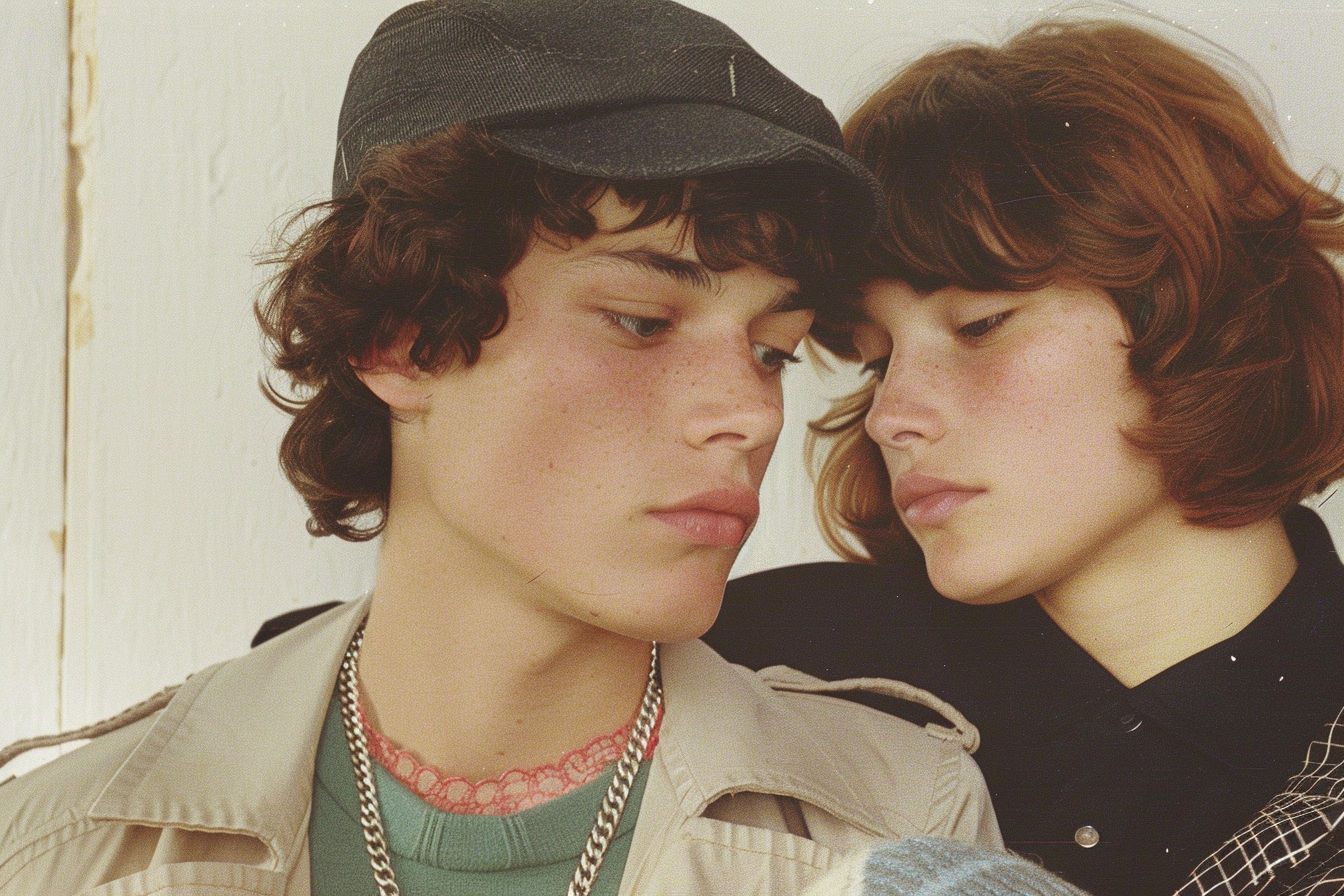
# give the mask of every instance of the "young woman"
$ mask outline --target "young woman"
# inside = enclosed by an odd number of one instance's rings
[[[1333,260],[1344,248],[1344,209],[1325,176],[1309,183],[1284,162],[1268,123],[1216,62],[1137,28],[1108,22],[1050,22],[1024,31],[1001,47],[957,46],[921,57],[870,98],[847,125],[847,145],[883,182],[891,217],[867,257],[867,285],[851,316],[822,312],[816,331],[828,346],[863,363],[872,380],[816,426],[831,447],[820,476],[819,502],[835,546],[876,566],[814,565],[765,573],[734,583],[711,643],[731,659],[759,666],[782,662],[822,675],[890,675],[939,692],[981,728],[983,767],[1007,843],[1098,895],[1170,894],[1202,857],[1250,819],[1299,767],[1312,739],[1344,702],[1344,572],[1321,520],[1297,503],[1344,475],[1344,290]]]

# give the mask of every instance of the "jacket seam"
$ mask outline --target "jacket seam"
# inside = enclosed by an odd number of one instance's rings
[[[781,861],[789,862],[819,870],[826,870],[830,863],[818,863],[797,857],[781,855],[771,850],[738,846],[729,846],[715,839],[687,832],[685,839],[692,842],[702,843],[739,853],[762,856]],[[831,849],[822,844],[808,840],[818,847],[824,849]],[[772,831],[768,833],[781,833]]]
[[[963,757],[969,758],[964,749],[957,745],[955,751],[944,750],[944,754],[937,764],[937,773],[934,779],[923,830],[927,833],[938,833],[945,829],[955,810],[956,796],[959,791],[962,778]]]
[[[0,857],[0,873],[10,866],[11,873],[0,879],[0,888],[7,886],[24,870],[50,853],[76,841],[82,836],[96,832],[101,825],[98,821],[76,814],[72,808],[65,813],[72,816],[48,830],[31,835],[25,840],[19,840]],[[35,850],[22,859],[18,857],[30,850]]]
[[[256,896],[257,890],[251,887],[244,887],[232,885],[211,884],[203,885],[208,887],[212,891],[234,892],[251,894],[251,896]],[[177,884],[167,884],[165,885],[156,887],[151,890],[146,890],[142,891],[142,896],[153,896],[153,894],[171,892],[180,886]]]

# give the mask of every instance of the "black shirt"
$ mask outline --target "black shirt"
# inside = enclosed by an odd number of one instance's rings
[[[987,780],[1007,845],[1099,896],[1165,896],[1175,890],[1194,866],[1249,820],[1300,767],[1307,745],[1344,702],[1344,571],[1324,524],[1306,508],[1292,508],[1284,517],[1299,568],[1279,597],[1241,632],[1169,668],[1134,688],[1126,688],[1061,630],[1031,597],[995,606],[968,606],[943,598],[932,589],[922,567],[819,563],[766,571],[729,582],[723,614],[705,639],[728,659],[757,668],[782,662],[823,678],[882,676],[901,679],[933,691],[965,713],[981,730],[982,745],[976,756]],[[917,712],[891,706],[891,710],[921,722]]]

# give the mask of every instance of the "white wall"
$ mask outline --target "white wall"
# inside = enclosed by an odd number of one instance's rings
[[[241,652],[259,620],[296,605],[356,595],[370,584],[374,548],[307,537],[303,509],[277,472],[274,454],[285,420],[262,399],[255,383],[264,366],[249,309],[262,275],[252,263],[276,218],[327,191],[336,117],[348,66],[372,30],[399,0],[207,2],[146,0],[7,0],[0,8],[0,83],[9,113],[0,119],[0,473],[0,741],[100,718],[208,663]],[[947,39],[1001,39],[1046,7],[1007,0],[930,4],[917,0],[691,0],[689,4],[723,18],[842,116],[901,61]],[[1303,172],[1344,164],[1344,5],[1337,0],[1296,0],[1251,13],[1243,2],[1157,0],[1154,10],[1238,52],[1259,73],[1276,101],[1292,158]],[[811,522],[811,489],[800,465],[802,424],[851,381],[791,373],[788,399],[791,421],[766,484],[765,513],[738,565],[740,571],[829,556]],[[1326,506],[1338,537],[1344,534],[1344,495]]]
[[[5,96],[6,114],[0,116],[0,646],[0,741],[57,727],[61,722],[62,535],[64,511],[66,208],[67,13],[64,7],[31,3],[0,9],[0,95]]]

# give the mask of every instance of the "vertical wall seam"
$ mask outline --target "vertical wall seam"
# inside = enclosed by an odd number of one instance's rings
[[[73,415],[76,409],[74,356],[92,337],[90,256],[86,230],[89,222],[90,177],[89,158],[94,130],[94,110],[96,99],[96,47],[94,31],[96,0],[68,0],[68,47],[69,83],[67,125],[67,160],[65,182],[66,224],[66,346],[64,364],[65,408],[63,474],[63,540],[57,678],[57,719],[60,730],[66,727],[68,697],[67,688],[68,622],[71,568],[69,548],[71,538],[72,502],[78,498],[71,486],[71,468],[75,455]]]
[[[57,731],[65,731],[65,665],[68,559],[67,553],[69,538],[71,395],[70,330],[70,295],[73,272],[77,264],[80,222],[75,197],[78,175],[74,168],[72,143],[74,79],[73,73],[75,0],[67,0],[67,85],[65,130],[66,134],[66,163],[64,172],[65,228],[65,263],[66,293],[64,297],[65,344],[62,360],[62,379],[64,396],[62,446],[62,523],[60,545],[61,577],[58,598],[58,612],[56,684]]]

